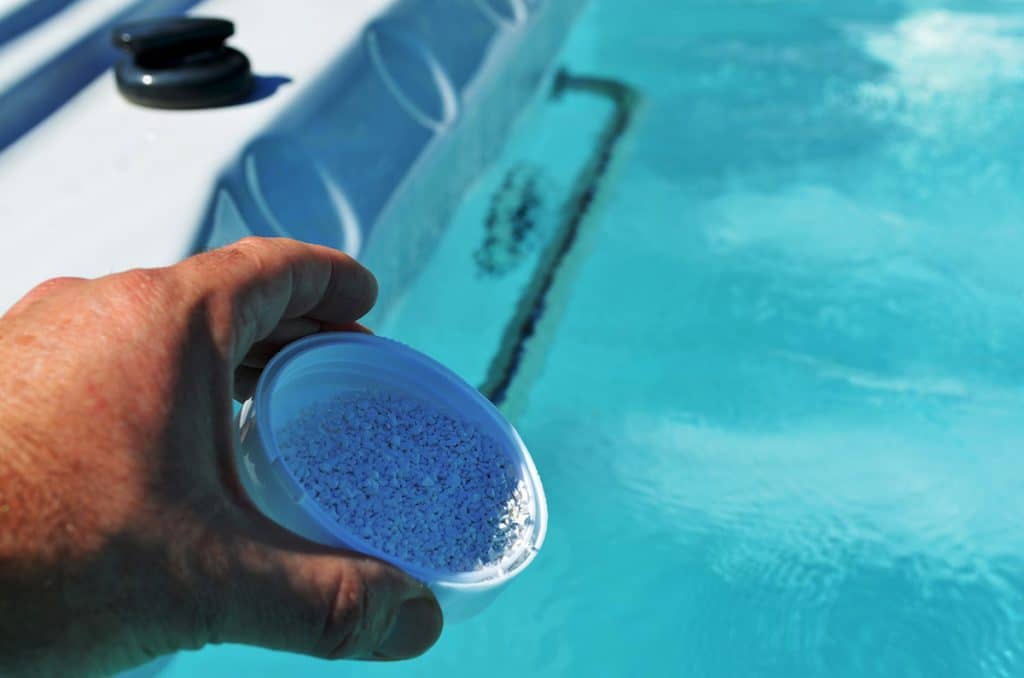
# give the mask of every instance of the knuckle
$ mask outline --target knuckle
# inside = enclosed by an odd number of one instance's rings
[[[265,259],[267,251],[273,247],[273,241],[255,236],[248,236],[225,248],[232,258],[241,262],[257,268],[262,268]]]
[[[130,322],[135,322],[140,318],[149,319],[153,314],[166,312],[172,294],[170,288],[171,282],[163,269],[132,269],[112,276],[102,281],[106,293],[99,298],[101,306],[97,310],[107,317],[121,318]]]
[[[62,289],[66,289],[84,281],[80,278],[62,276],[49,279],[40,283],[27,292],[18,302],[19,306],[30,304],[49,296],[57,292]]]
[[[335,585],[333,599],[318,644],[319,654],[329,659],[356,657],[370,653],[375,648],[366,646],[374,641],[370,637],[372,610],[372,591],[368,583],[354,568],[350,568],[339,577]]]
[[[140,269],[126,271],[115,275],[112,280],[119,292],[134,300],[150,301],[160,293],[164,280],[163,272],[158,269]]]
[[[286,257],[279,256],[282,246],[280,240],[252,236],[243,239],[228,248],[224,253],[227,259],[224,263],[226,267],[233,269],[229,276],[235,280],[245,280],[247,285],[262,289],[285,284],[283,274],[290,270]],[[231,294],[228,305],[231,309],[230,319],[233,326],[252,334],[246,338],[249,343],[258,339],[262,330],[270,331],[270,327],[262,327],[260,322],[264,315],[264,309],[252,303],[239,303],[240,299],[237,294]],[[236,288],[232,292],[239,292]]]
[[[66,276],[61,276],[46,280],[34,287],[29,293],[30,296],[41,296],[73,285],[82,281],[81,278]]]
[[[248,236],[233,243],[198,256],[197,261],[206,265],[202,267],[204,275],[216,276],[220,273],[231,271],[256,269],[260,270],[264,264],[267,245],[265,239],[254,236]]]
[[[242,238],[237,241],[228,247],[238,247],[242,248],[255,247],[260,247],[264,246],[264,243],[272,241],[271,239],[253,235],[249,235]]]

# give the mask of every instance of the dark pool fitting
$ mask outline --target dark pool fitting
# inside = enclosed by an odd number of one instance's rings
[[[528,284],[504,332],[499,348],[488,369],[486,377],[478,389],[497,406],[503,403],[520,365],[527,341],[532,337],[547,305],[547,298],[559,269],[576,242],[581,226],[596,196],[620,141],[629,128],[640,99],[640,93],[629,84],[608,78],[577,75],[561,68],[555,75],[551,96],[556,99],[570,92],[608,98],[615,107],[614,114],[603,130],[589,160],[575,183],[572,194],[551,240],[542,254],[534,276]]]
[[[250,92],[253,80],[249,61],[245,54],[223,43],[235,32],[233,22],[215,18],[170,17],[123,24],[115,28],[112,37],[114,45],[132,55],[116,66],[115,73],[118,89],[128,100],[143,106],[172,109],[190,109],[223,106],[245,100]]]

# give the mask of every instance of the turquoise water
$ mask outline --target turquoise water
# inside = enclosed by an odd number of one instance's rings
[[[480,618],[449,630],[428,657],[405,665],[333,664],[247,648],[221,647],[177,657],[163,675],[598,676],[1024,676],[1024,296],[1024,117],[1024,8],[1007,3],[612,0],[593,0],[562,58],[576,72],[619,78],[635,86],[645,98],[551,293],[504,406],[535,455],[551,504],[548,543],[531,569]],[[580,95],[536,104],[492,173],[482,178],[398,312],[379,328],[437,356],[478,384],[534,257],[558,219],[558,206],[608,111],[606,103]],[[509,166],[535,167],[547,205],[538,211],[534,253],[498,279],[474,273],[482,219]]]

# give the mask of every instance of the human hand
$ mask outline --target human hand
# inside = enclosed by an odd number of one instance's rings
[[[436,641],[442,626],[441,611],[429,590],[394,568],[370,558],[309,543],[266,519],[248,502],[233,470],[232,396],[247,398],[264,363],[285,343],[322,329],[351,325],[373,306],[377,289],[373,276],[351,258],[334,250],[290,241],[251,238],[162,269],[136,270],[92,280],[56,279],[37,287],[0,319],[0,673],[55,675],[112,673],[173,651],[222,642],[245,643],[328,658],[401,659],[420,655]]]

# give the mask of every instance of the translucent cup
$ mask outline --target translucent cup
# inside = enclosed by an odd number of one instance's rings
[[[357,551],[393,564],[429,586],[439,600],[447,622],[463,621],[483,610],[511,580],[532,562],[543,542],[547,526],[547,508],[543,488],[531,456],[514,428],[485,397],[447,368],[413,349],[388,339],[356,333],[330,333],[310,336],[288,345],[270,361],[259,380],[253,397],[241,406],[237,421],[236,465],[243,486],[255,505],[272,520],[300,535],[323,544]],[[420,401],[472,426],[495,441],[525,485],[532,523],[525,538],[497,563],[473,572],[448,572],[431,569],[393,557],[348,530],[308,495],[281,455],[275,435],[313,403],[368,391],[391,394]]]

